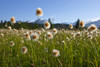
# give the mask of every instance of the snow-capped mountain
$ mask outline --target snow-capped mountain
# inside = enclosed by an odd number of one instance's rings
[[[100,19],[96,19],[98,20],[92,20],[84,21],[86,27],[91,26],[89,25],[94,24],[98,27],[100,27]],[[38,19],[36,20],[32,23],[44,24],[47,20],[46,19],[42,20],[43,19]],[[69,22],[63,22],[57,23],[53,22],[53,24],[69,24],[76,25],[76,22],[71,23]]]
[[[46,19],[42,20],[43,19],[38,19],[33,22],[33,23],[44,24],[47,20]]]
[[[91,26],[89,25],[94,24],[98,27],[100,27],[100,20],[96,20],[98,21],[90,21],[85,24],[86,27]]]

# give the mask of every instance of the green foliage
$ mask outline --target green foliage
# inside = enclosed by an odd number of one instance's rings
[[[80,20],[79,18],[76,22],[75,28],[78,29],[79,29],[79,26]]]
[[[42,44],[41,46],[38,42],[39,41],[33,42],[35,41],[30,41],[23,39],[22,38],[23,33],[17,33],[19,34],[18,36],[14,34],[14,32],[9,31],[5,30],[5,32],[1,32],[0,30],[0,33],[2,33],[6,36],[0,38],[0,67],[30,67],[31,64],[35,65],[35,67],[99,67],[100,65],[100,36],[94,36],[94,38],[89,40],[88,38],[87,40],[87,37],[80,36],[76,36],[74,40],[74,38],[72,38],[71,34],[61,31],[59,32],[58,30],[58,34],[54,35],[54,38],[49,40],[50,39],[44,40],[44,37],[45,33],[41,32],[43,33],[39,36],[42,38],[38,40],[43,43]],[[56,49],[60,51],[60,56],[58,57],[54,57],[52,54],[52,50],[55,49]],[[24,45],[25,46],[28,48],[28,52],[25,54],[23,54],[21,53],[21,49]],[[14,41],[15,44],[12,48],[9,43],[10,41]],[[70,41],[68,41],[67,42],[66,37],[69,37],[70,39]],[[62,43],[62,41],[65,41],[65,43]],[[69,31],[70,33],[72,32],[70,31]],[[24,43],[21,42],[24,41]],[[86,36],[85,33],[84,35]]]
[[[27,29],[31,29],[42,28],[42,26],[38,26],[38,24],[37,23],[33,23],[21,22],[21,21],[17,23],[12,24],[10,21],[6,21],[2,22],[1,20],[0,27],[1,28],[8,28],[6,27],[11,26],[13,28],[18,29],[22,28]]]
[[[49,17],[48,21],[51,25],[51,29],[55,28],[54,27],[54,23],[53,25],[52,22],[50,18]]]
[[[38,23],[35,23],[34,25],[34,29],[38,28]]]

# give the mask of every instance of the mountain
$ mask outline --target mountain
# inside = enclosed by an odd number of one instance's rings
[[[99,20],[93,21],[84,21],[85,27],[87,27],[91,25],[92,24],[94,24],[98,27],[100,27],[100,18]],[[76,22],[72,23],[69,24],[76,25]]]
[[[100,27],[100,19],[99,19],[95,21],[84,21],[86,27],[91,26],[89,25],[94,24],[98,27]],[[44,24],[47,20],[46,19],[42,20],[43,19],[38,19],[33,22],[32,23]],[[69,22],[65,22],[57,23],[53,22],[53,24],[69,24],[67,25],[71,24],[75,26],[76,24],[76,22],[71,23]]]
[[[53,22],[53,24],[70,24],[70,22],[63,22],[57,23]]]
[[[42,20],[40,19],[38,19],[33,22],[32,23],[44,24],[47,20],[46,19]]]
[[[96,20],[98,21],[90,21],[85,24],[86,27],[91,26],[89,25],[94,24],[98,27],[100,27],[100,20]]]

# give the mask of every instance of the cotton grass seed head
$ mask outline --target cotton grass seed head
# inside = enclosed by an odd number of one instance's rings
[[[31,40],[30,36],[28,32],[24,33],[24,38],[26,38],[26,40]]]
[[[71,36],[74,37],[75,37],[75,33],[71,33]]]
[[[12,41],[10,41],[9,45],[12,46],[14,46],[16,44]]]
[[[12,30],[11,25],[10,27],[9,25],[8,30]]]
[[[51,32],[47,32],[47,37],[48,39],[52,39],[53,38],[53,34]]]
[[[12,30],[17,33],[18,33],[18,30],[14,29]]]
[[[42,32],[46,32],[45,31],[42,27],[41,30]]]
[[[44,28],[47,29],[49,29],[51,25],[50,24],[49,22],[45,22],[44,24]]]
[[[69,26],[70,29],[73,29],[73,25],[71,23]]]
[[[84,27],[85,26],[84,21],[80,21],[79,25],[80,23],[80,27]]]
[[[34,32],[31,31],[28,33],[32,34]]]
[[[89,33],[90,32],[93,32],[97,30],[97,27],[93,24],[91,24],[88,28]]]
[[[93,36],[92,35],[88,35],[87,38],[89,39],[93,39]]]
[[[60,42],[65,45],[66,44],[64,40],[62,41]]]
[[[53,31],[54,34],[58,34],[56,33],[58,32],[56,28],[54,28]]]
[[[36,16],[43,16],[43,12],[41,8],[37,8],[36,11]]]
[[[60,56],[60,52],[56,49],[53,49],[53,56],[57,57]]]
[[[21,52],[24,54],[26,54],[28,50],[26,46],[24,46],[21,48]]]
[[[67,36],[66,39],[68,42],[70,40]]]
[[[41,35],[41,31],[36,32],[40,35]]]
[[[81,33],[79,32],[76,33],[77,36],[81,36]]]
[[[10,18],[11,23],[16,23],[15,18],[16,17],[11,17],[11,20]]]
[[[31,33],[31,38],[33,41],[37,41],[39,39],[39,35],[37,33],[33,33],[32,35]]]
[[[2,32],[0,35],[2,37],[4,37],[4,34]]]

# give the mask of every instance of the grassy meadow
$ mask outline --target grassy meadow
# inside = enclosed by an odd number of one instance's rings
[[[55,31],[52,29],[48,30],[42,29],[31,30],[23,29],[18,30],[14,29],[0,29],[0,67],[100,67],[100,31],[98,30],[92,33],[91,33],[86,30],[81,31],[79,30],[76,31],[72,30],[67,30],[63,29],[59,30],[56,29]],[[54,52],[53,50],[57,50],[59,52]],[[35,33],[37,34],[35,37],[33,33]],[[22,48],[25,47],[24,49]],[[33,34],[33,38],[32,36]],[[35,39],[36,38],[38,39]]]

